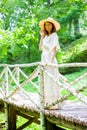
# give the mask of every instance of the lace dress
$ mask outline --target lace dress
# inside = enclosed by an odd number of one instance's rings
[[[46,74],[44,74],[44,104],[47,105],[45,104],[50,104],[57,100],[60,95],[61,91],[60,93],[60,88],[58,88],[58,85]],[[41,62],[46,63],[48,63],[51,57],[51,53],[53,48],[54,48],[55,45],[58,51],[60,48],[58,40],[58,37],[56,33],[52,33],[52,34],[48,36],[45,36],[44,40],[43,38],[43,48],[41,58]],[[46,66],[46,71],[52,75],[53,75],[55,79],[58,79],[58,68],[55,68]],[[54,106],[49,109],[57,109],[59,108],[58,104]],[[55,56],[53,63],[57,64],[57,61]]]

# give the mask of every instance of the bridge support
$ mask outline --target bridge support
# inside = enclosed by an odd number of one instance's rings
[[[8,106],[8,130],[16,130],[16,112],[12,106]]]
[[[52,123],[47,120],[46,121],[46,130],[64,130],[64,129],[59,127]]]

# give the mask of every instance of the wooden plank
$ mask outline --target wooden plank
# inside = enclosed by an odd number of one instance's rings
[[[34,118],[34,121],[32,122],[39,124],[40,124],[40,120],[39,122],[38,117],[35,117],[31,115],[28,115],[26,112],[26,114],[22,112],[18,111],[16,111],[16,114],[23,117],[24,118],[29,119],[27,120]]]
[[[62,127],[68,128],[74,130],[87,130],[87,126],[83,126],[69,121],[67,121],[63,119],[52,117],[47,117],[47,119],[48,121],[53,123],[59,126],[64,126]]]
[[[62,110],[53,110],[55,111],[50,110],[49,112],[49,110],[45,110],[45,114],[48,120],[53,123],[58,125],[60,124],[62,126],[71,128],[70,127],[77,129],[75,130],[79,130],[81,129],[85,130],[87,126],[87,114],[86,109],[87,111],[87,106],[82,103],[81,102],[79,106],[79,103],[74,102],[72,103],[69,102],[68,106],[66,105],[64,106]],[[21,99],[20,97],[20,93],[19,95],[19,98],[16,99],[20,99],[21,100],[20,101],[18,100],[14,100],[17,98],[15,96],[15,99],[10,98],[12,99],[5,101],[5,102],[14,107],[15,110],[20,111],[24,114],[28,116],[32,116],[31,115],[37,119],[40,117],[39,116],[39,112],[40,112],[33,104],[32,105],[28,99],[24,98],[22,94]],[[33,93],[32,96],[32,100],[34,96],[34,99],[36,99],[35,102],[36,103],[39,105],[38,103],[37,96],[36,97]],[[24,99],[25,100],[22,100],[22,96]],[[4,102],[4,100],[1,101]],[[35,121],[38,122],[37,120]]]
[[[16,111],[16,114],[23,117],[24,118],[29,119],[33,118],[33,116],[29,116],[19,111]]]

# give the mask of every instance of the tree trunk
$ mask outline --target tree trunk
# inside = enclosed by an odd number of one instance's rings
[[[70,20],[69,23],[69,31],[68,29],[69,33],[69,36],[71,36],[72,30],[72,20]]]
[[[51,0],[48,0],[48,6],[52,5],[51,4]]]
[[[80,30],[79,23],[79,19],[75,17],[74,20],[74,34],[77,38],[80,34]]]

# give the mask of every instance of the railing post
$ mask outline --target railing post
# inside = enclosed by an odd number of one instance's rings
[[[44,111],[44,80],[43,69],[42,71],[41,66],[38,66],[38,73],[39,71],[38,75],[39,87],[39,91],[40,103],[40,107],[42,111],[43,109]],[[45,116],[43,112],[41,111],[40,112],[40,120],[41,130],[46,130]]]
[[[20,82],[20,76],[19,71],[19,67],[17,67],[16,70],[16,78],[19,85]]]
[[[8,96],[8,67],[6,67],[5,76],[5,99],[6,101],[6,96]],[[6,130],[8,130],[8,104],[6,103],[4,103],[5,113],[5,124]]]

